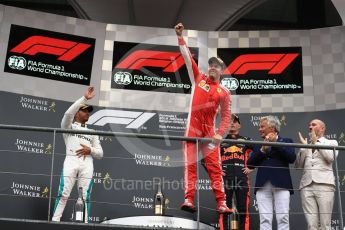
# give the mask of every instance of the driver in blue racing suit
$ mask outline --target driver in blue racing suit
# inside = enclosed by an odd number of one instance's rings
[[[239,143],[238,144],[222,142],[221,147],[221,156],[223,175],[224,185],[226,196],[226,200],[228,207],[232,208],[236,207],[239,214],[239,230],[249,230],[249,214],[250,192],[249,188],[250,186],[250,182],[248,174],[254,170],[247,167],[247,161],[251,152],[253,147]],[[229,132],[225,139],[243,140],[251,140],[250,138],[239,135],[239,131],[241,127],[240,119],[237,114],[232,114],[232,121]],[[225,221],[220,220],[220,225],[224,225]],[[234,206],[233,201],[237,204]],[[224,218],[221,215],[220,218]],[[223,229],[227,229],[225,226]],[[235,196],[235,199],[232,197]]]

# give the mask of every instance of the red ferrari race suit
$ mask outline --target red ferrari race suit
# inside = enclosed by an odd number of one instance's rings
[[[189,75],[193,85],[192,92],[192,99],[185,134],[188,137],[201,137],[212,138],[215,134],[224,135],[229,127],[231,118],[231,107],[230,92],[217,81],[214,81],[199,70],[183,38],[178,38],[181,54],[183,55]],[[224,185],[223,182],[220,155],[220,150],[219,145],[210,147],[209,143],[200,143],[197,149],[202,151],[208,174],[211,180],[211,185],[215,195],[218,204],[225,201]],[[185,198],[193,202],[196,182],[196,142],[183,142],[184,178]],[[219,106],[221,117],[219,127],[217,131],[215,129],[215,119]]]

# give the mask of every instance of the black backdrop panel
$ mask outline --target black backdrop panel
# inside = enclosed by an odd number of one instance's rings
[[[157,182],[163,183],[163,191],[167,199],[167,215],[191,218],[197,217],[178,209],[183,201],[183,175],[181,142],[172,140],[145,139],[118,137],[110,137],[101,137],[101,143],[104,150],[104,158],[100,160],[94,160],[94,185],[91,198],[92,199],[90,222],[100,222],[104,220],[128,216],[145,215],[153,215],[153,210],[152,206]],[[65,155],[65,146],[63,141],[62,134],[56,134],[55,147],[53,133],[44,132],[0,130],[1,146],[0,176],[2,182],[0,188],[0,203],[5,207],[13,207],[13,209],[0,209],[0,217],[36,219],[44,220],[48,219],[49,192],[52,192],[51,207],[52,211],[58,189],[59,179]],[[71,103],[67,102],[10,93],[0,92],[0,102],[7,107],[0,110],[0,118],[3,124],[49,127],[59,128],[62,116]],[[121,111],[138,113],[130,123],[124,124],[105,121],[103,124],[92,123],[91,128],[98,130],[132,133],[139,133],[183,136],[184,128],[187,117],[187,113],[181,113],[156,111],[124,110],[120,108],[107,108],[115,117]],[[281,135],[297,140],[299,131],[307,135],[308,122],[312,119],[317,118],[324,120],[327,125],[326,136],[332,139],[337,139],[340,145],[345,145],[345,128],[341,119],[345,116],[345,110],[333,110],[333,111],[298,113],[274,113],[282,121]],[[216,204],[208,176],[204,169],[200,166],[200,221],[217,226],[218,219],[215,209]],[[290,217],[291,229],[302,229],[307,227],[301,206],[299,191],[296,190],[290,201]],[[269,114],[240,114],[242,135],[249,136],[254,140],[261,140],[258,131],[259,118]],[[251,194],[250,208],[251,216],[251,224],[254,230],[259,224],[258,212],[255,197]],[[338,158],[341,192],[345,186],[345,169],[342,151]],[[72,193],[62,220],[69,221],[71,216],[73,205],[77,192],[76,187]],[[301,172],[291,168],[294,188],[297,189],[301,177]],[[332,225],[335,227],[339,224],[337,199],[333,211]],[[147,113],[151,114],[148,119],[140,120],[141,125],[135,129],[129,128],[132,122],[137,122]],[[52,158],[54,156],[52,187],[50,189],[50,181]],[[104,112],[105,108],[95,107],[94,115],[99,111]],[[255,171],[251,176],[251,186],[255,181]]]

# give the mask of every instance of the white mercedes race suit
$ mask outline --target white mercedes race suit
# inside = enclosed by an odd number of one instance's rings
[[[93,182],[92,178],[93,174],[93,157],[99,159],[103,157],[103,150],[100,144],[99,138],[97,135],[75,134],[68,134],[63,134],[66,147],[66,156],[61,175],[57,199],[56,199],[52,221],[60,221],[63,212],[72,189],[77,179],[78,179],[78,188],[82,186],[83,192],[83,197],[86,202],[85,222],[87,222],[90,209],[90,195]],[[75,102],[65,113],[60,126],[65,129],[82,130],[90,130],[86,126],[76,122],[73,122],[75,114],[77,113],[81,104],[87,101],[85,97],[82,97]],[[81,144],[85,145],[91,148],[91,155],[87,155],[86,157],[78,157],[76,153],[77,150],[82,148]]]

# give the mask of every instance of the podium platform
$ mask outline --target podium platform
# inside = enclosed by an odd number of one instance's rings
[[[195,229],[216,230],[213,227],[200,222],[198,227],[196,221],[183,218],[176,217],[158,216],[134,216],[108,220],[101,223],[91,223],[85,224],[86,223],[63,222],[54,222],[42,220],[19,219],[5,218],[0,218],[0,229],[13,230],[33,229],[38,230],[107,230],[121,230],[128,229],[132,230],[153,229],[167,229],[165,230],[174,229]]]
[[[215,228],[209,225],[199,222],[199,225],[196,221],[184,218],[177,217],[163,216],[134,216],[132,217],[126,217],[107,220],[102,222],[101,224],[111,224],[119,226],[120,225],[129,226],[159,228],[163,228],[167,229],[171,228],[174,229],[178,228],[187,229],[196,229],[211,230],[215,230]]]

